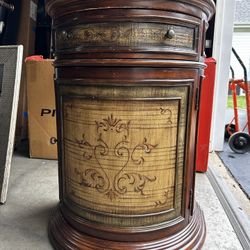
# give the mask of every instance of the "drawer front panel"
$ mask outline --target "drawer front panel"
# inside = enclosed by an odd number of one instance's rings
[[[121,23],[117,24],[111,23],[99,23],[97,24],[90,24],[77,26],[73,28],[69,28],[61,29],[56,32],[57,41],[56,48],[58,50],[67,49],[71,49],[79,47],[121,47],[141,47],[146,46],[150,48],[157,46],[174,50],[194,52],[196,51],[196,46],[195,41],[196,31],[195,27],[187,27],[167,24],[145,23]]]

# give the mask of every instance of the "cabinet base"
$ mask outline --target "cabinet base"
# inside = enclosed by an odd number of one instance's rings
[[[92,237],[78,231],[70,226],[63,217],[60,209],[57,209],[51,218],[49,225],[49,237],[51,242],[55,249],[62,250],[77,250],[75,249],[84,250],[135,250],[164,250],[169,249],[173,250],[184,249],[201,249],[205,239],[206,233],[205,219],[204,218],[203,213],[199,207],[200,206],[196,206],[193,217],[188,226],[178,233],[169,237],[164,238],[154,241],[147,242],[145,238],[145,242],[125,242],[111,241]]]

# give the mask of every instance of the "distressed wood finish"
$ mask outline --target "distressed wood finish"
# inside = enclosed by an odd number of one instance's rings
[[[115,47],[119,46],[119,48],[126,47],[139,47],[136,49],[141,49],[141,47],[146,46],[152,48],[154,46],[161,46],[161,49],[167,48],[170,50],[182,51],[186,49],[191,51],[196,52],[195,33],[198,30],[193,27],[189,27],[166,24],[142,23],[100,23],[96,24],[89,24],[76,26],[72,28],[62,28],[56,32],[56,49],[60,50],[67,49],[71,49],[77,47],[84,48],[88,47],[88,49],[99,47]]]
[[[47,11],[53,17],[54,49],[55,57],[59,160],[60,205],[50,221],[49,232],[52,244],[58,249],[199,249],[205,240],[205,228],[204,219],[199,207],[194,208],[194,168],[196,124],[199,90],[204,68],[203,60],[204,38],[207,22],[215,9],[212,1],[189,0],[169,1],[165,0],[145,1],[108,0],[104,1],[56,0],[47,0]]]

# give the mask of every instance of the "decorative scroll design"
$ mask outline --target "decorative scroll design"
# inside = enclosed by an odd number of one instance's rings
[[[115,119],[112,114],[106,119],[104,119],[100,122],[96,121],[97,143],[94,145],[87,141],[84,133],[81,140],[76,139],[77,144],[83,153],[82,156],[85,161],[89,161],[94,158],[97,163],[97,168],[88,168],[82,172],[75,168],[75,174],[77,175],[79,184],[86,187],[94,188],[99,192],[105,194],[111,201],[118,197],[127,193],[131,186],[135,192],[144,195],[144,189],[147,183],[156,181],[156,176],[146,176],[139,173],[128,173],[124,171],[130,161],[138,166],[143,164],[146,161],[142,154],[150,154],[152,150],[156,148],[159,145],[153,145],[148,142],[147,138],[144,138],[143,142],[138,144],[133,148],[129,148],[129,131],[130,121],[124,122],[120,119]],[[112,160],[115,162],[111,167],[115,168],[107,174],[104,167],[104,162]],[[108,140],[108,138],[112,138],[112,140]]]
[[[161,106],[160,111],[161,115],[167,115],[167,122],[168,124],[172,124],[172,111],[171,110],[167,108],[162,108]]]
[[[156,177],[149,177],[136,173],[131,173],[127,174],[124,174],[118,181],[118,188],[121,192],[126,193],[127,191],[127,187],[123,184],[121,183],[126,182],[130,183],[129,184],[134,186],[134,191],[140,193],[141,195],[145,195],[143,191],[145,186],[147,182],[152,182],[156,181]]]
[[[144,139],[143,143],[138,145],[133,149],[131,157],[132,161],[137,165],[139,165],[143,164],[145,160],[144,157],[140,156],[136,156],[138,152],[143,152],[147,154],[148,154],[158,145],[152,145],[148,143],[147,142],[147,138],[144,138]]]
[[[170,192],[166,191],[164,193],[164,199],[159,201],[156,201],[155,203],[155,207],[160,207],[164,206],[168,204],[169,193]]]
[[[194,44],[195,28],[166,24],[144,23],[120,23],[116,24],[102,23],[90,24],[80,25],[70,29],[62,29],[57,31],[57,49],[64,49],[81,46],[120,46],[130,46],[147,45],[169,46],[175,49],[181,49],[194,50],[195,42]],[[166,34],[170,29],[175,31],[175,36],[171,39],[167,38]]]
[[[91,151],[93,150],[85,150],[87,149],[91,149],[92,147],[90,143],[86,141],[85,137],[85,133],[84,135],[83,133],[82,138],[83,139],[79,140],[76,139],[77,144],[78,142],[79,148],[84,149],[83,154],[83,158],[87,160],[88,160],[92,159],[93,155]]]
[[[112,116],[114,115],[112,113],[111,116],[106,119],[105,119],[101,122],[96,122],[97,129],[97,133],[100,133],[101,130],[105,131],[103,132],[108,132],[109,130],[114,131],[117,133],[120,133],[124,131],[126,132],[126,134],[124,138],[125,139],[128,137],[129,133],[129,127],[130,121],[127,123],[123,123],[122,120],[118,119],[116,119]]]
[[[83,173],[79,171],[79,170],[75,168],[75,174],[79,176],[80,178],[79,184],[84,186],[89,187],[96,188],[97,190],[101,190],[104,188],[105,184],[105,180],[101,174],[101,173],[94,169],[88,169]]]

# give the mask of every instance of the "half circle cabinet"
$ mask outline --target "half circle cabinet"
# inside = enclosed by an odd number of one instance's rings
[[[196,127],[199,104],[199,94],[204,68],[204,50],[205,32],[215,9],[214,3],[210,0],[156,0],[152,1],[146,0],[47,0],[46,8],[53,21],[53,48],[55,56],[55,83],[56,87],[59,160],[60,203],[49,224],[49,236],[55,249],[133,250],[146,249],[156,250],[175,249],[200,249],[205,239],[205,222],[202,212],[194,200]]]

